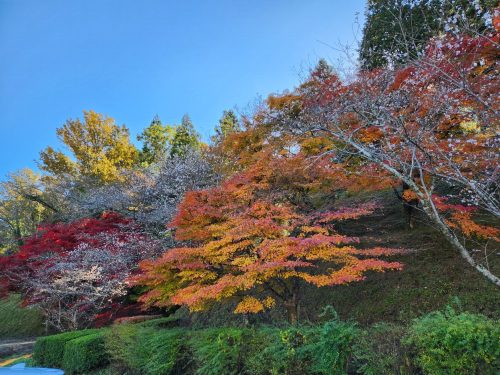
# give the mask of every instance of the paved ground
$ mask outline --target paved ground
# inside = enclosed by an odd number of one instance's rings
[[[8,357],[15,355],[21,355],[31,353],[35,342],[36,338],[24,338],[22,339],[0,340],[0,359]]]

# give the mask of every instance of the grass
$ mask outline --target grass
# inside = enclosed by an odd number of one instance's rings
[[[44,332],[43,317],[39,310],[35,308],[25,308],[21,307],[21,299],[19,295],[14,294],[0,300],[0,339],[30,337],[42,335]]]
[[[327,305],[332,305],[337,311],[342,319],[353,319],[364,325],[372,324],[380,321],[406,323],[417,317],[432,311],[441,309],[457,296],[466,311],[483,314],[493,318],[499,318],[498,302],[500,298],[500,290],[468,265],[438,232],[421,215],[417,217],[417,226],[413,229],[407,229],[401,203],[389,192],[385,192],[376,197],[385,203],[384,207],[373,215],[354,221],[343,223],[340,229],[343,233],[359,236],[364,246],[378,246],[399,247],[414,250],[409,254],[391,257],[405,264],[402,272],[371,273],[365,281],[332,288],[307,288],[304,306],[314,306],[318,300]],[[500,274],[500,258],[493,254],[490,264],[496,274]],[[313,320],[316,311],[306,311]]]
[[[342,233],[360,238],[362,247],[382,246],[410,249],[408,254],[394,256],[389,259],[402,262],[405,268],[401,271],[390,271],[383,273],[370,273],[364,281],[341,286],[317,288],[307,285],[303,286],[299,320],[315,322],[319,320],[318,316],[326,305],[333,306],[342,320],[353,320],[365,327],[378,322],[408,323],[413,319],[432,311],[441,309],[457,297],[465,310],[476,313],[480,313],[492,318],[500,318],[498,303],[500,299],[500,290],[466,263],[437,230],[432,227],[423,215],[417,215],[415,229],[407,229],[406,220],[401,203],[390,190],[373,194],[366,193],[344,198],[336,203],[340,206],[347,205],[362,200],[378,200],[383,206],[371,215],[355,220],[341,222],[335,227]],[[205,312],[190,315],[191,322],[197,327],[212,326],[220,326],[226,324],[244,325],[243,316],[232,314],[235,306],[230,304],[220,304]],[[251,323],[262,322],[273,324],[281,324],[285,318],[284,309],[258,315],[248,317]],[[500,256],[493,255],[489,258],[493,273],[500,274]]]

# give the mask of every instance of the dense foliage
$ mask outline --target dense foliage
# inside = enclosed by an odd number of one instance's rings
[[[45,332],[44,327],[44,317],[41,311],[35,307],[27,308],[23,307],[20,295],[16,294],[12,294],[5,298],[0,300],[0,322],[3,322],[0,326],[0,338],[32,337],[41,335]]]
[[[360,49],[360,58],[363,69],[368,70],[388,65],[399,65],[404,64],[418,56],[431,38],[445,32],[465,31],[471,34],[480,33],[492,28],[492,21],[491,12],[497,4],[497,0],[369,0],[366,12],[366,17]]]
[[[497,344],[498,322],[481,316],[467,313],[456,313],[450,308],[443,312],[434,312],[417,320],[408,328],[394,325],[378,324],[365,330],[352,323],[330,318],[321,325],[314,326],[237,328],[228,327],[193,330],[179,327],[165,328],[163,319],[136,324],[115,325],[110,329],[95,331],[89,330],[39,339],[36,347],[35,364],[59,364],[70,373],[86,373],[92,369],[105,366],[111,361],[108,372],[112,374],[132,373],[157,375],[180,374],[253,374],[257,375],[272,374],[302,375],[307,374],[415,374],[493,374],[500,369],[500,355]]]
[[[85,327],[92,323],[96,314],[112,306],[112,301],[123,297],[127,292],[126,279],[133,273],[138,261],[145,258],[154,256],[159,247],[127,219],[112,213],[107,213],[96,219],[84,219],[68,224],[52,224],[39,228],[39,233],[25,242],[18,252],[8,257],[1,258],[2,279],[8,290],[21,290],[27,303],[38,306],[45,312],[48,323],[57,329],[73,329]]]
[[[488,320],[483,316],[464,313],[458,313],[451,308],[444,312],[438,311],[416,320],[411,329],[406,341],[415,346],[418,354],[416,360],[418,364],[426,373],[439,375],[443,374],[472,374],[476,373],[487,374],[495,374],[500,368],[500,349],[499,345],[500,326],[497,322]]]
[[[33,360],[39,365],[64,368],[68,374],[87,374],[95,370],[131,374],[493,374],[499,371],[498,320],[499,272],[498,244],[500,240],[498,191],[500,12],[491,1],[433,0],[370,0],[360,53],[360,71],[343,76],[322,59],[297,88],[270,96],[246,115],[224,110],[209,144],[203,143],[187,113],[178,124],[166,125],[156,116],[137,138],[143,147],[132,144],[128,128],[95,111],[84,111],[83,119],[69,120],[56,132],[67,153],[50,146],[40,153],[40,175],[28,169],[12,174],[0,186],[0,298],[0,320],[16,313],[16,322],[0,326],[2,336],[25,324],[25,333],[40,334],[42,313],[46,331],[74,331],[37,339]],[[474,313],[436,310],[463,288]],[[317,313],[332,302],[346,322],[328,307],[321,316]],[[149,321],[152,315],[168,317]],[[110,325],[102,330],[88,328]]]
[[[219,187],[187,194],[172,224],[177,228],[176,236],[178,240],[202,243],[200,247],[186,247],[171,249],[156,261],[144,261],[141,267],[144,272],[135,279],[136,283],[148,286],[150,291],[142,297],[144,301],[162,306],[175,304],[188,306],[195,311],[204,309],[214,302],[234,298],[239,300],[235,313],[257,313],[274,306],[277,298],[287,308],[290,321],[296,322],[300,295],[300,280],[321,287],[347,283],[364,279],[365,272],[401,268],[401,263],[381,261],[377,257],[396,254],[402,250],[385,248],[359,249],[351,245],[357,242],[357,238],[340,235],[330,223],[359,217],[374,211],[373,205],[343,208],[306,215],[296,210],[297,204],[287,196],[300,187],[304,196],[315,183],[311,176],[317,172],[313,170],[304,175],[299,175],[304,160],[301,155],[280,160],[270,166],[257,165],[246,172],[236,174]],[[286,184],[290,167],[295,168],[294,185]]]

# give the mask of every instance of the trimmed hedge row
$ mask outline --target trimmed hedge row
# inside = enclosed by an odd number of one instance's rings
[[[38,365],[56,368],[62,368],[65,344],[71,340],[94,333],[100,332],[96,329],[68,332],[55,335],[38,338],[34,347],[33,360]]]
[[[87,374],[90,370],[102,367],[108,363],[108,356],[104,347],[104,331],[101,331],[76,338],[67,342],[64,347],[64,351],[62,367],[66,372],[68,374]]]
[[[35,362],[62,368],[69,374],[91,374],[91,370],[111,364],[103,373],[114,374],[169,375],[173,374],[222,375],[250,374],[255,375],[285,374],[289,375],[326,374],[335,375],[356,374],[373,375],[430,374],[435,375],[496,374],[500,372],[500,323],[480,315],[461,313],[449,309],[443,312],[436,312],[416,320],[409,328],[382,323],[365,330],[358,328],[356,324],[333,319],[320,326],[232,328],[215,328],[196,330],[184,328],[169,328],[174,322],[170,318],[136,324],[115,325],[109,329],[74,332],[40,339],[36,347]],[[40,357],[46,362],[38,362]]]

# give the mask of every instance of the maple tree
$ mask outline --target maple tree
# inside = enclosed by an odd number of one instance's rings
[[[406,199],[418,201],[422,210],[468,263],[495,284],[500,285],[500,279],[492,274],[482,259],[475,258],[460,239],[460,232],[471,238],[498,239],[499,229],[477,225],[471,212],[483,209],[498,218],[499,212],[497,189],[498,183],[498,91],[500,87],[496,66],[498,55],[499,33],[495,31],[488,34],[474,36],[449,34],[431,40],[422,56],[401,68],[388,68],[359,73],[354,80],[344,83],[336,73],[324,74],[324,69],[313,71],[310,78],[293,93],[270,98],[270,117],[279,124],[278,128],[293,134],[311,134],[328,138],[334,147],[324,152],[354,165],[364,164],[376,166],[388,176],[405,183],[409,188]]]
[[[150,290],[140,298],[148,304],[157,306],[184,305],[195,311],[202,310],[219,301],[239,300],[234,313],[258,313],[279,303],[286,307],[290,322],[297,322],[301,281],[318,287],[338,285],[363,280],[367,272],[402,268],[401,263],[381,260],[380,256],[393,255],[403,250],[386,248],[358,249],[355,245],[359,239],[338,233],[333,223],[340,220],[356,219],[373,211],[375,207],[369,204],[320,212],[309,209],[310,201],[306,198],[310,193],[332,189],[327,175],[321,181],[322,168],[305,168],[303,155],[282,152],[280,156],[273,156],[273,151],[265,149],[251,167],[234,175],[217,187],[205,190],[188,192],[179,207],[178,213],[170,225],[176,229],[176,239],[196,245],[171,249],[155,260],[145,260],[141,264],[142,273],[133,279],[135,284],[146,286]]]
[[[91,324],[96,314],[127,294],[128,287],[125,281],[134,271],[138,262],[142,259],[153,257],[159,253],[160,247],[140,230],[132,221],[114,213],[105,213],[99,218],[86,218],[67,224],[61,223],[45,225],[39,228],[38,233],[27,239],[17,252],[11,255],[0,257],[0,292],[3,296],[12,291],[21,293],[25,304],[38,306],[45,314],[48,324],[59,330],[83,328]]]

